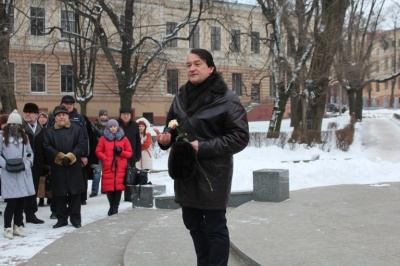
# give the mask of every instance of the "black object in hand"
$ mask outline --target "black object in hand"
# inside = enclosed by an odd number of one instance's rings
[[[118,155],[121,154],[122,150],[122,147],[120,146],[115,146],[114,149],[114,153]]]
[[[71,162],[71,161],[68,157],[64,157],[62,160],[62,165],[65,166],[69,166]]]

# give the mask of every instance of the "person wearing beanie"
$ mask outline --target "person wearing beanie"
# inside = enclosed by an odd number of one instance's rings
[[[44,155],[42,145],[43,141],[44,133],[42,125],[38,123],[39,107],[34,103],[27,103],[24,105],[23,112],[24,112],[22,126],[26,133],[28,137],[35,155],[34,158],[34,162],[32,166],[32,173],[33,181],[36,193],[34,196],[28,197],[25,203],[24,211],[27,223],[41,224],[45,222],[35,216],[38,210],[37,198],[37,194],[39,186],[40,177],[43,171],[44,165]]]
[[[97,146],[99,140],[103,134],[104,129],[107,127],[108,118],[108,114],[107,110],[103,109],[102,109],[100,110],[99,111],[99,117],[93,122],[92,127],[93,134],[95,135],[95,144],[93,148],[95,149]],[[93,176],[91,193],[89,196],[90,198],[93,197],[97,196],[99,192],[99,185],[101,178],[102,165],[102,161],[97,158],[97,156],[94,156],[94,161],[91,167],[93,168]]]
[[[0,117],[0,140],[2,139],[3,131],[3,130],[7,125],[8,116],[10,115],[6,114],[1,114]],[[0,169],[0,197],[1,195],[1,167]],[[1,210],[0,212],[0,216],[2,214]]]
[[[2,198],[6,200],[6,206],[4,214],[4,238],[12,239],[15,236],[25,237],[26,233],[22,230],[23,224],[23,211],[27,197],[34,196],[36,195],[32,175],[31,168],[33,164],[34,156],[28,137],[22,127],[22,118],[16,109],[8,116],[7,125],[3,130],[0,146],[0,160],[2,187]],[[17,158],[22,158],[25,169],[18,172],[13,172],[6,167],[6,160]]]
[[[126,168],[128,164],[128,159],[132,157],[133,153],[131,145],[117,121],[112,119],[107,122],[107,126],[103,132],[103,136],[99,140],[95,153],[99,160],[103,161],[102,170],[102,189],[107,195],[110,206],[108,212],[108,216],[110,216],[118,213],[118,209],[120,202],[122,193],[125,189],[124,181],[126,172]]]
[[[145,118],[140,118],[135,121],[138,123],[141,142],[141,158],[136,164],[136,168],[143,170],[145,169],[148,170],[152,170],[153,168],[153,162],[151,149],[152,141],[152,137],[149,131],[150,131],[150,125],[149,121]]]
[[[52,227],[57,228],[68,225],[68,219],[75,228],[80,228],[82,220],[81,215],[81,195],[85,190],[85,185],[83,175],[81,158],[84,150],[84,140],[82,131],[82,127],[73,123],[69,119],[68,109],[64,105],[60,105],[55,107],[53,112],[54,116],[54,124],[48,127],[45,131],[43,145],[46,155],[47,162],[50,164],[52,183],[53,202],[55,202],[57,223]]]
[[[133,154],[131,158],[129,158],[128,162],[130,166],[134,167],[136,163],[140,160],[141,156],[141,144],[138,125],[132,118],[132,111],[130,108],[122,107],[120,110],[120,116],[117,121],[118,121],[119,125],[123,130],[125,135],[128,139],[130,143],[132,148]],[[128,186],[124,192],[124,201],[132,202],[132,196],[133,192],[131,186]]]
[[[43,126],[41,127],[46,128],[47,126],[48,118],[48,114],[44,112],[40,112],[38,116],[38,122]]]

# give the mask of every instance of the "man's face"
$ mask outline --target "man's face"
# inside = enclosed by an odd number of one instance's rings
[[[73,111],[75,104],[76,103],[61,103],[61,105],[65,106],[67,108],[69,113],[71,113]]]
[[[186,64],[188,77],[189,81],[193,84],[200,84],[210,75],[214,69],[214,67],[208,67],[205,61],[198,56],[199,55],[193,54],[192,53],[188,56]]]
[[[131,113],[121,113],[120,116],[122,120],[126,123],[130,121],[131,119]]]
[[[99,115],[101,116],[99,117],[101,121],[104,121],[102,122],[107,121],[108,121],[108,116],[104,114],[101,114],[103,115]]]
[[[55,122],[58,126],[62,127],[65,126],[65,125],[69,119],[69,115],[66,113],[60,113],[55,116]]]
[[[38,117],[38,114],[36,113],[28,112],[24,112],[24,117],[23,117],[26,122],[29,123],[34,124],[36,121]]]

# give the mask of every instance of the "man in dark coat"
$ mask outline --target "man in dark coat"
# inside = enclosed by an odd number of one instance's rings
[[[43,143],[43,139],[44,133],[42,125],[38,123],[39,107],[34,103],[26,103],[23,108],[24,116],[23,122],[22,126],[29,139],[32,149],[34,153],[34,159],[32,169],[31,167],[33,180],[36,194],[28,197],[25,202],[24,210],[26,218],[27,223],[41,224],[45,222],[44,221],[36,217],[36,212],[38,211],[37,196],[38,189],[40,176],[42,174],[44,163]]]
[[[81,127],[70,122],[68,113],[68,109],[64,106],[60,105],[55,108],[53,112],[54,118],[54,124],[46,130],[43,144],[50,164],[52,175],[52,190],[56,203],[56,212],[57,222],[52,228],[59,228],[68,224],[68,216],[72,225],[77,228],[81,227],[81,193],[85,190],[85,186],[83,176],[81,164],[81,157],[83,153],[84,145],[84,139]]]
[[[166,127],[163,134],[156,130],[158,143],[163,150],[167,149],[175,143],[178,130],[187,134],[185,138],[189,141],[193,154],[189,149],[186,154],[187,159],[187,163],[180,164],[181,169],[169,169],[169,174],[173,173],[174,181],[175,201],[181,205],[184,224],[191,234],[197,256],[197,265],[228,265],[230,243],[226,217],[226,210],[231,189],[233,170],[233,154],[241,151],[247,146],[249,139],[249,132],[246,112],[241,103],[239,97],[229,90],[221,75],[217,73],[212,55],[205,49],[193,49],[189,55],[186,64],[189,81],[178,91],[171,105],[167,118]],[[185,165],[192,167],[193,160],[197,165],[194,170],[186,169]],[[176,165],[173,158],[169,157],[169,167]],[[175,154],[182,159],[185,155]],[[175,125],[173,120],[177,121],[179,129]],[[182,173],[191,173],[184,177]]]
[[[132,118],[132,110],[129,108],[120,108],[120,116],[118,120],[119,125],[123,130],[125,135],[128,139],[131,145],[133,153],[132,157],[128,159],[128,163],[132,166],[135,166],[136,162],[140,161],[141,155],[141,145],[139,129],[138,125]],[[132,186],[127,186],[124,192],[124,201],[132,201]]]

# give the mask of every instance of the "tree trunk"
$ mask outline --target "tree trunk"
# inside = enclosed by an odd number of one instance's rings
[[[356,106],[355,113],[356,121],[362,122],[362,115],[363,101],[362,94],[363,90],[361,89],[357,89],[356,91],[355,108]],[[350,115],[352,115],[351,113]]]

